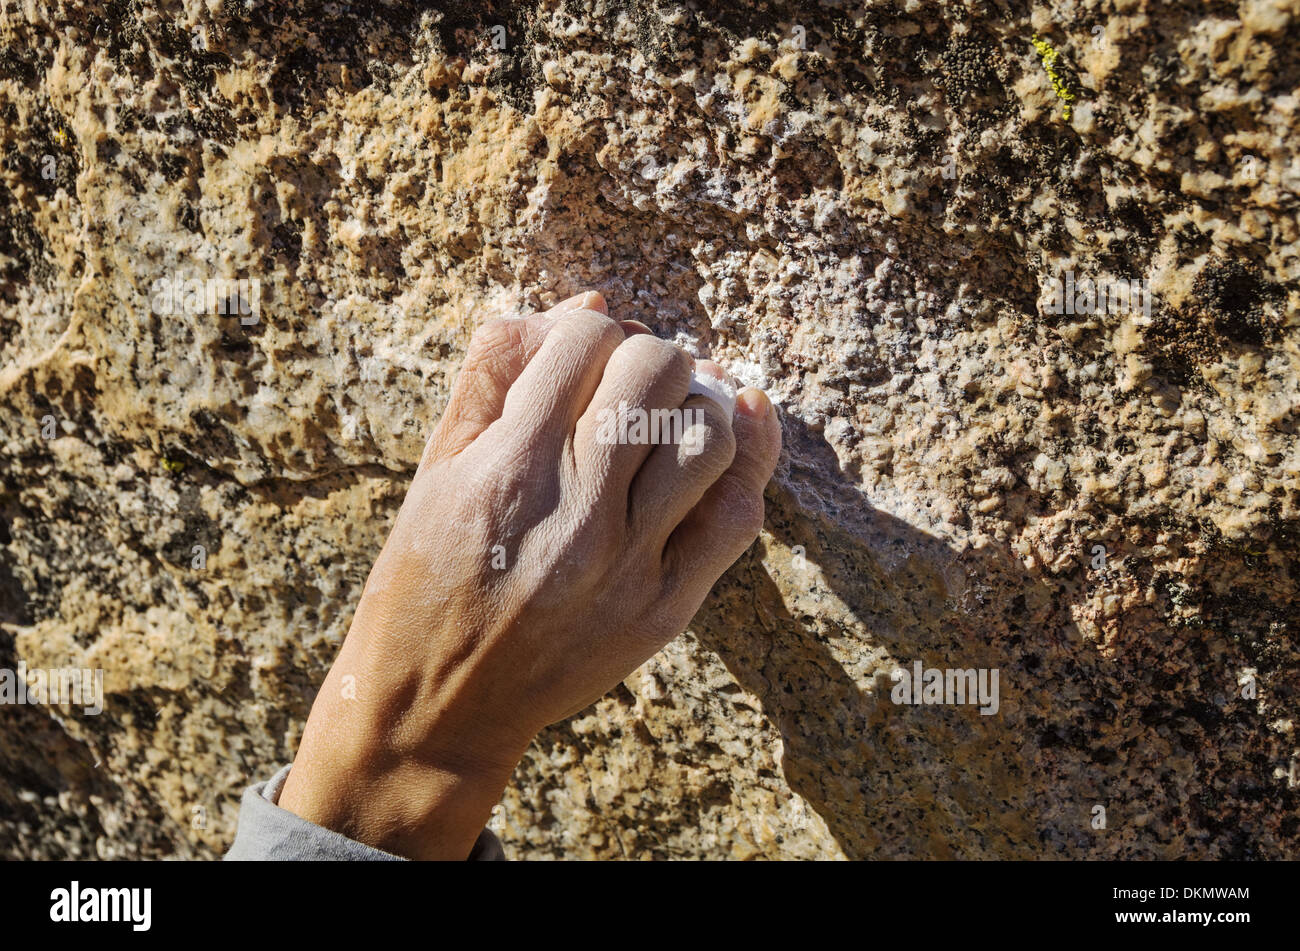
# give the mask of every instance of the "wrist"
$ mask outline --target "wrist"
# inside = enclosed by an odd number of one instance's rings
[[[471,742],[450,728],[441,737],[404,737],[410,719],[402,711],[341,696],[332,671],[316,701],[278,804],[307,820],[368,845],[408,858],[462,860],[466,858],[500,798],[527,743]]]

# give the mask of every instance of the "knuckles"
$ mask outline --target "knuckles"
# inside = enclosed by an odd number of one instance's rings
[[[480,325],[473,334],[467,351],[462,371],[473,371],[478,365],[514,348],[519,345],[517,329],[513,326],[514,322],[501,318],[493,318]]]
[[[585,347],[604,344],[611,352],[624,340],[624,334],[618,323],[606,315],[590,310],[575,310],[564,314],[550,333],[563,342],[568,342]]]
[[[615,358],[655,377],[673,375],[684,383],[689,381],[691,370],[691,358],[684,350],[672,343],[649,334],[635,334],[625,339],[616,350]]]
[[[731,422],[726,416],[725,411],[712,399],[700,395],[687,401],[685,408],[699,413],[696,431],[691,434],[697,450],[694,464],[719,473],[725,470],[735,457],[737,445]]]
[[[741,553],[758,537],[765,523],[765,502],[761,491],[757,491],[735,476],[723,476],[727,481],[726,491],[723,495],[727,523],[731,526]]]

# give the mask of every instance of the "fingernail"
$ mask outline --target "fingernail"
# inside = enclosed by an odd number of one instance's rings
[[[607,314],[607,306],[603,296],[599,292],[589,291],[571,297],[555,305],[551,310],[556,313],[582,309],[592,310]]]
[[[629,328],[635,333],[642,333],[654,335],[653,331],[650,327],[639,321],[634,319],[626,319],[619,322],[626,332]]]
[[[697,371],[730,385],[733,390],[736,388],[730,376],[722,366],[714,361],[709,359],[702,359],[695,362]]]
[[[751,387],[746,387],[738,394],[736,404],[737,410],[748,417],[755,419],[761,419],[765,417],[771,408],[771,403],[764,391]]]

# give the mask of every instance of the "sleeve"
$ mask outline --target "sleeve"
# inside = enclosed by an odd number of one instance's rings
[[[228,861],[288,860],[313,861],[406,861],[403,858],[364,844],[310,822],[278,806],[278,798],[291,769],[292,764],[282,767],[270,780],[249,786],[242,795],[235,841],[224,857]],[[468,858],[472,861],[503,861],[505,852],[493,832],[485,828],[480,834]]]

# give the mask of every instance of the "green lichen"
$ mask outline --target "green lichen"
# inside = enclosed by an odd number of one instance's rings
[[[173,474],[180,474],[185,468],[185,462],[181,460],[168,458],[164,457],[162,461],[162,465],[164,469]]]
[[[1040,56],[1042,65],[1052,84],[1056,97],[1063,102],[1062,116],[1067,121],[1071,120],[1072,112],[1071,104],[1076,98],[1063,76],[1056,70],[1055,65],[1060,56],[1059,52],[1035,33],[1031,40]]]

